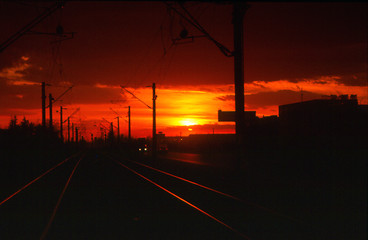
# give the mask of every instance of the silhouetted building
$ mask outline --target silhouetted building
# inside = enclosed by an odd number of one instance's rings
[[[364,127],[364,123],[367,119],[367,113],[366,108],[358,103],[356,95],[351,95],[350,98],[346,95],[337,96],[333,95],[326,99],[320,99],[284,105],[279,106],[279,116],[282,133],[296,135],[300,134],[303,135],[336,135],[340,134],[347,135],[352,135],[359,134],[359,128]]]

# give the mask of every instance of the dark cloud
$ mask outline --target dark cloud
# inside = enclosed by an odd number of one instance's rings
[[[222,96],[215,98],[221,101],[235,101],[235,95],[225,95],[223,96]]]
[[[116,102],[119,100],[119,104],[126,101],[125,95],[120,94],[121,90],[117,88],[100,88],[93,86],[77,86],[71,91],[73,91],[71,96],[69,97],[72,99],[72,103],[75,104],[111,104],[111,101]]]
[[[39,35],[24,35],[1,54],[0,67],[10,66],[13,61],[28,53],[36,66],[43,67],[43,71],[28,77],[45,81],[51,76],[41,75],[51,71],[56,59],[58,67],[61,63],[65,72],[74,84],[97,83],[103,81],[110,84],[120,84],[125,82],[127,86],[146,85],[154,80],[163,85],[233,84],[233,59],[225,57],[213,43],[206,38],[196,39],[191,43],[176,45],[170,48],[172,35],[181,30],[178,17],[169,17],[164,4],[160,2],[67,2],[63,12],[63,18],[58,14],[53,14],[37,26],[35,30],[45,32],[54,31],[60,20],[65,30],[78,32],[73,39],[65,41],[58,45],[50,43],[54,37]],[[357,76],[352,80],[343,82],[352,85],[361,86],[366,82],[367,23],[367,4],[361,3],[260,3],[254,2],[245,15],[245,82],[285,80],[295,81],[305,78],[316,78],[320,76]],[[195,8],[188,8],[213,37],[232,50],[232,41],[231,6],[202,3]],[[0,10],[2,35],[2,42],[40,13],[36,6],[51,5],[51,3],[35,3],[35,7],[23,6],[6,1]],[[195,31],[190,25],[182,21],[189,31]],[[199,6],[207,10],[198,12]],[[170,23],[174,23],[174,29],[170,30]],[[165,48],[167,54],[162,58]]]
[[[245,71],[246,81],[273,81],[281,79],[295,81],[299,79],[333,75],[338,76],[353,75],[366,71],[367,57],[367,4],[363,3],[275,3],[271,4],[265,3],[257,3],[252,5],[245,18]],[[364,76],[360,76],[355,82],[363,83]]]

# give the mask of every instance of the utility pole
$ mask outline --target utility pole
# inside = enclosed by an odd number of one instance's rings
[[[156,127],[156,102],[157,96],[155,91],[156,89],[155,83],[153,83],[152,86],[153,94],[152,98],[153,102],[153,121],[152,138],[152,157],[154,161],[156,160],[157,150],[157,144]]]
[[[78,143],[78,127],[75,127],[75,142]]]
[[[244,113],[244,43],[243,21],[245,13],[248,7],[246,3],[240,2],[233,2],[233,17],[232,21],[233,25],[233,32],[234,50],[233,54],[234,58],[234,71],[235,93],[235,112],[236,134],[237,142],[242,143],[244,139],[245,124]]]
[[[110,122],[110,131],[108,135],[109,138],[112,138],[108,140],[110,141],[111,146],[112,145],[114,141],[114,132],[113,128],[114,130],[113,126],[113,122]]]
[[[67,122],[68,130],[67,135],[68,133],[68,143],[70,143],[70,117],[68,117]]]
[[[45,104],[46,99],[45,88],[45,82],[42,82],[42,127],[45,128],[46,126],[46,115],[45,117],[46,113]]]
[[[71,141],[74,142],[74,138],[75,140],[74,135],[74,123],[72,123],[72,135],[71,133],[72,137],[71,135]]]
[[[62,112],[63,108],[64,107],[60,106],[60,137],[62,142],[64,141],[63,134],[63,123]]]
[[[49,118],[50,116],[49,122],[49,126],[51,130],[53,126],[53,122],[52,109],[52,105],[54,98],[53,100],[52,95],[50,92],[49,97]]]
[[[243,36],[244,32],[243,29],[244,25],[243,22],[245,13],[249,6],[246,2],[238,1],[233,1],[233,16],[232,20],[233,28],[233,35],[234,51],[232,52],[223,45],[218,42],[206,32],[204,28],[191,16],[188,10],[186,10],[182,3],[181,7],[185,12],[185,14],[182,13],[177,9],[170,4],[165,2],[165,4],[192,25],[200,31],[219,48],[224,55],[228,57],[234,57],[234,71],[235,93],[235,112],[236,144],[237,144],[236,148],[239,149],[238,156],[238,164],[242,160],[243,150],[245,139],[245,135],[244,100],[244,57]]]
[[[119,120],[119,116],[115,117],[117,118],[117,141],[119,144],[120,140],[120,133]]]
[[[72,123],[72,142],[74,142],[74,123]]]
[[[128,108],[128,126],[129,124],[128,129],[128,136],[130,142],[131,139],[131,110],[129,105]]]

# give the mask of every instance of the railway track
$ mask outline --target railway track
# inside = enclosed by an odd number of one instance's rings
[[[322,237],[315,234],[311,226],[296,219],[260,205],[240,198],[236,196],[218,190],[162,170],[138,161],[131,160],[126,158],[109,155],[109,158],[119,165],[175,198],[196,211],[208,217],[209,221],[217,222],[219,226],[229,230],[229,239],[318,239]]]
[[[310,227],[294,219],[227,193],[133,160],[128,160],[126,156],[120,157],[93,151],[73,155],[31,180],[2,201],[0,205],[0,239],[7,239],[260,239],[320,239]]]

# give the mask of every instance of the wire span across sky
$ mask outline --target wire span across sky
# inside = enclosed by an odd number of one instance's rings
[[[234,87],[233,58],[225,57],[214,43],[205,38],[178,40],[184,28],[189,36],[200,36],[200,32],[161,2],[67,2],[64,8],[49,16],[32,30],[45,33],[55,32],[57,26],[62,26],[65,32],[76,32],[71,40],[57,41],[58,36],[35,34],[25,34],[0,54],[0,127],[7,127],[11,116],[17,115],[19,119],[25,117],[35,123],[41,123],[41,82],[49,83],[46,92],[58,96],[70,86],[75,85],[55,106],[55,111],[62,105],[67,116],[80,107],[80,112],[71,119],[84,132],[93,131],[97,137],[102,117],[117,124],[111,108],[122,114],[121,134],[127,134],[127,107],[131,105],[132,135],[138,138],[151,135],[152,111],[121,89],[122,85],[148,105],[152,104],[152,83],[156,82],[157,104],[157,130],[170,135],[185,135],[196,133],[234,133],[234,124],[217,122],[217,110],[234,111]],[[304,100],[318,99],[323,95],[357,94],[360,104],[367,104],[367,3],[269,3],[253,2],[244,19],[245,75],[245,110],[256,111],[258,116],[278,114],[278,105],[299,102],[302,94]],[[229,49],[233,49],[232,28],[232,5],[201,2],[188,2],[183,5],[211,36]],[[0,3],[0,26],[2,30],[1,43],[28,23],[49,6],[50,2],[38,2],[24,5],[18,2],[5,1]],[[59,113],[54,112],[56,127]],[[182,8],[175,2],[173,7]]]

